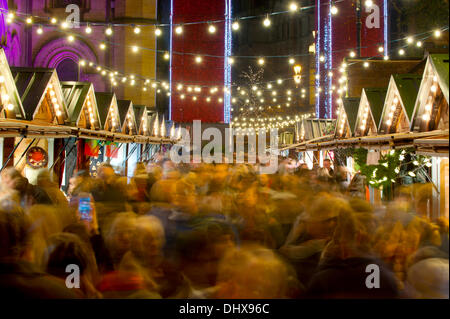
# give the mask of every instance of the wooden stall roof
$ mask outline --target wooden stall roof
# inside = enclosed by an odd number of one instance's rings
[[[411,120],[414,110],[415,103],[420,86],[421,81],[422,77],[421,75],[411,74],[397,74],[392,76],[395,82],[399,92],[400,98],[402,102],[409,120]]]
[[[358,111],[359,106],[360,98],[347,98],[343,99],[343,106],[345,111],[347,115],[347,119],[350,127],[350,131],[353,133],[355,129],[355,127]]]
[[[73,125],[77,123],[84,105],[88,96],[89,92],[93,87],[92,83],[86,82],[61,82],[61,86],[68,110],[69,114],[69,122]],[[97,106],[97,104],[94,97],[94,104],[93,108],[96,113],[96,116],[100,121]]]
[[[119,111],[119,116],[122,127],[125,125],[126,119],[126,117],[129,111],[132,106],[133,105],[131,100],[117,100],[118,107]]]
[[[47,68],[36,68],[14,67],[10,67],[15,81],[17,89],[21,98],[25,114],[27,120],[32,120],[35,112],[38,107],[40,102],[51,79],[55,70]]]
[[[3,48],[0,48],[0,66],[1,70],[0,74],[4,79],[4,84],[10,99],[10,100],[14,106],[14,110],[16,118],[25,119],[25,113],[21,99],[19,94],[10,68],[5,54]]]
[[[445,98],[449,104],[449,54],[430,54],[430,60],[431,64],[438,76],[438,81]]]
[[[95,92],[95,96],[96,98],[98,111],[100,116],[101,126],[103,129],[105,126],[106,122],[110,108],[113,103],[115,97],[115,93],[99,92]],[[121,124],[120,122],[119,125]]]
[[[146,107],[142,105],[133,105],[134,115],[135,113],[135,119],[138,130],[140,129],[141,125],[142,117],[144,116],[148,116],[147,113]]]
[[[363,89],[366,95],[373,118],[375,122],[376,127],[378,128],[379,122],[380,122],[387,90],[387,88],[365,88]]]

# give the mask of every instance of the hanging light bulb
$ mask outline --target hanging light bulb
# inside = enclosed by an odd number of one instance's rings
[[[399,53],[399,55],[403,56],[405,53],[404,49],[400,49],[398,53]]]
[[[113,33],[113,31],[111,27],[109,27],[105,30],[105,34],[108,36],[111,36]]]
[[[73,35],[69,35],[67,38],[68,42],[73,42],[75,39]]]
[[[157,37],[161,35],[162,33],[161,29],[157,28],[155,30],[155,34]]]
[[[295,3],[291,3],[289,6],[289,10],[293,12],[296,12],[298,9],[298,5]]]
[[[132,46],[132,51],[135,53],[137,53],[139,50],[138,46],[134,46],[136,45]]]
[[[419,41],[416,43],[417,47],[422,47],[422,43],[423,42]]]
[[[141,30],[139,26],[136,26],[134,29],[134,33],[136,34],[140,34],[141,32]]]
[[[234,31],[240,30],[239,29],[240,27],[239,22],[235,21],[234,23],[233,21],[232,28]]]
[[[177,26],[175,29],[176,34],[181,35],[183,33],[183,29],[182,26]]]
[[[228,58],[228,62],[230,65],[234,64],[235,60],[234,62],[234,58],[230,57]]]
[[[208,29],[209,33],[213,34],[214,33],[216,32],[216,27],[215,26],[211,24]]]
[[[164,59],[167,60],[171,59],[170,58],[170,55],[167,51],[164,55]]]
[[[198,64],[202,62],[202,57],[198,56],[195,58],[195,62]]]
[[[86,30],[85,28],[85,32],[88,34],[91,34],[92,33],[92,29],[89,24],[88,26],[87,24]]]
[[[33,23],[33,19],[30,17],[29,16],[26,20],[27,25],[28,24],[32,24]]]
[[[350,52],[350,57],[353,58],[356,56],[356,53],[353,51]]]
[[[101,50],[105,50],[106,48],[106,44],[105,43],[101,43],[99,47],[100,47]]]
[[[43,34],[43,30],[42,26],[39,26],[36,31],[36,32],[38,35],[42,35]]]
[[[332,15],[336,15],[338,13],[338,9],[333,3],[330,10],[330,11]]]
[[[263,22],[263,24],[266,28],[270,27],[271,23],[271,22],[268,15],[267,15]]]
[[[437,38],[439,38],[441,35],[441,31],[439,30],[435,30],[434,32],[434,36]]]
[[[69,25],[68,24],[66,21],[63,21],[61,24],[61,28],[63,29],[67,29]]]
[[[373,6],[373,1],[371,0],[366,0],[365,2],[365,6],[369,8]]]
[[[260,65],[264,65],[265,64],[265,60],[263,58],[259,58],[261,59],[258,59],[258,64]]]

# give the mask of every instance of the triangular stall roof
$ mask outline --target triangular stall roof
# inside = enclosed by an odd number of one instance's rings
[[[138,128],[136,122],[134,111],[133,104],[131,100],[118,100],[117,103],[118,103],[119,113],[121,123],[122,127],[122,133],[127,134],[133,135],[137,134],[137,130]]]
[[[147,107],[143,105],[133,105],[136,123],[138,130],[138,134],[141,135],[148,135],[149,131],[149,118],[147,110]]]
[[[15,81],[18,92],[20,96],[25,113],[26,120],[43,122],[57,124],[64,124],[68,119],[68,114],[61,86],[55,69],[45,68],[37,68],[11,67],[11,71]]]
[[[378,129],[378,134],[400,133],[409,132],[416,99],[419,89],[422,76],[414,74],[397,74],[391,76],[381,117]]]
[[[377,134],[379,122],[382,114],[384,103],[386,97],[387,89],[385,88],[364,88],[362,92],[356,120],[354,133],[356,137],[367,136],[371,136]]]
[[[23,108],[19,93],[18,93],[13,76],[3,49],[0,47],[0,118],[25,119],[25,112]]]
[[[92,83],[86,82],[61,82],[62,89],[66,102],[69,114],[69,121],[71,125],[88,129],[92,129],[96,130],[101,129],[101,123],[96,101],[94,89]]]
[[[333,128],[332,128],[336,121],[335,119],[325,119],[309,118],[307,119],[303,119],[300,123],[299,133],[300,135],[300,141],[307,141],[313,139],[319,138],[333,133]]]
[[[448,129],[449,125],[449,54],[429,54],[424,73],[415,105],[411,126],[411,131],[421,132],[442,129]]]
[[[95,92],[96,99],[98,111],[100,116],[101,126],[103,130],[114,132],[121,132],[121,123],[120,119],[118,106],[116,97],[114,93],[100,92]]]
[[[340,104],[339,111],[335,133],[335,136],[339,138],[348,137],[352,137],[355,127],[360,101],[360,97],[356,98],[344,98]]]

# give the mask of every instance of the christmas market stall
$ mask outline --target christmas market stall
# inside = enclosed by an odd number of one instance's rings
[[[382,112],[387,91],[387,89],[379,88],[364,88],[362,92],[356,120],[355,127],[354,136],[372,136],[377,134],[378,127]]]
[[[411,124],[411,131],[419,132],[448,130],[449,120],[449,54],[431,54],[428,55],[424,73],[416,101]],[[448,217],[449,205],[449,180],[448,135],[443,134],[442,136],[437,136],[430,138],[415,139],[414,143],[418,154],[429,156],[431,160],[431,176],[432,182],[437,186],[433,188],[433,206],[438,207],[439,215]]]
[[[93,84],[86,82],[60,82],[68,110],[69,116],[69,120],[68,122],[70,126],[86,130],[92,130],[97,131],[101,129],[101,123],[96,100]],[[77,164],[78,151],[84,153],[84,149],[77,149],[77,144],[80,143],[81,139],[76,137],[71,137],[65,140],[65,152],[61,153],[57,159],[58,160],[64,161],[64,177],[62,180],[61,187],[66,191],[69,184],[69,178],[72,176]],[[84,154],[79,155],[84,157]]]
[[[118,159],[120,156],[120,151],[124,145],[123,143],[119,145],[113,141],[107,140],[91,139],[85,141],[85,145],[80,149],[84,149],[84,153],[87,158],[89,158],[89,163],[88,161],[91,176],[95,176],[98,167],[101,162],[106,161],[114,165],[113,161]],[[115,93],[103,92],[95,92],[95,96],[102,129],[104,131],[115,133],[121,133],[121,123],[117,99]],[[122,167],[116,168],[118,171],[122,171]]]
[[[0,48],[0,118],[5,119],[25,119],[25,114],[18,91],[17,90],[14,79],[11,72],[4,50]]]
[[[355,130],[355,126],[358,113],[358,110],[360,102],[360,98],[344,98],[339,101],[338,115],[336,129],[335,133],[336,138],[345,138],[352,137]]]
[[[59,154],[64,148],[64,134],[58,138],[52,135],[52,131],[49,126],[62,126],[69,120],[69,116],[60,83],[55,69],[43,68],[35,68],[11,67],[11,72],[15,82],[17,90],[20,96],[25,113],[25,120],[29,121],[33,124],[43,126],[40,136],[30,136],[26,133],[21,137],[16,137],[13,142],[16,146],[13,156],[13,162],[15,167],[25,176],[29,179],[31,183],[35,183],[39,169],[43,168],[47,168],[52,172],[56,174],[60,181],[63,173],[63,165],[55,163],[55,154]]]
[[[300,121],[300,126],[298,131],[300,132],[300,143],[293,146],[300,151],[300,159],[311,168],[315,165],[322,165],[323,159],[329,155],[328,151],[322,152],[314,146],[314,143],[327,140],[332,139],[334,135],[336,120],[332,119],[326,119],[308,118]]]
[[[139,128],[137,124],[132,101],[128,100],[118,100],[117,102],[119,111],[119,115],[123,134],[133,135],[137,134]],[[133,176],[134,171],[137,163],[140,159],[141,148],[142,144],[128,143],[122,147],[124,147],[123,156],[122,160],[124,160],[125,170],[125,174],[129,177]]]
[[[413,74],[397,74],[391,76],[378,129],[379,134],[403,133],[410,131],[410,125],[414,109],[415,103],[419,89],[422,76]]]

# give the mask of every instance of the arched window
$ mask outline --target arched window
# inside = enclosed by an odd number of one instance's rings
[[[60,81],[78,81],[79,77],[79,68],[77,63],[71,59],[70,58],[66,58],[59,63],[56,68],[57,73]]]

